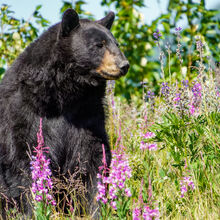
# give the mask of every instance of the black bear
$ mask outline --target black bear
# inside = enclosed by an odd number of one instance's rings
[[[0,85],[0,113],[1,117],[0,130],[0,194],[3,210],[7,199],[8,203],[16,203],[18,208],[23,210],[26,214],[31,215],[31,209],[27,199],[24,195],[31,185],[30,162],[27,152],[29,148],[33,151],[33,146],[37,146],[36,139],[40,118],[43,118],[43,133],[46,146],[50,147],[48,156],[51,162],[50,167],[54,176],[59,176],[57,172],[67,177],[78,169],[82,170],[82,179],[87,188],[88,194],[88,204],[93,202],[96,192],[98,168],[102,165],[102,143],[105,147],[106,159],[109,167],[111,159],[111,154],[105,127],[105,95],[106,83],[107,79],[115,80],[127,73],[129,66],[128,61],[120,50],[117,42],[110,31],[114,18],[114,13],[110,12],[106,17],[97,21],[92,21],[85,19],[80,19],[74,9],[67,9],[63,15],[61,22],[51,27],[25,49],[6,72]]]

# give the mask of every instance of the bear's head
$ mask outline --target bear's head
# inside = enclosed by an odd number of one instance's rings
[[[126,74],[129,68],[129,64],[123,53],[120,51],[118,43],[111,33],[110,30],[114,20],[114,13],[110,12],[107,16],[102,19],[97,21],[93,21],[86,19],[80,19],[77,13],[72,9],[67,9],[64,13],[61,22],[51,27],[45,32],[25,50],[17,60],[14,65],[16,69],[23,101],[33,107],[34,110],[41,115],[56,116],[67,110],[72,109],[72,107],[78,100],[93,99],[99,100],[103,97],[105,92],[106,80],[115,80]],[[9,77],[4,78],[9,82],[13,80],[15,75],[5,74]],[[15,69],[11,72],[14,73]]]
[[[85,19],[79,19],[79,17],[75,10],[71,9],[67,9],[63,15],[59,31],[57,45],[62,53],[61,57],[66,60],[64,62],[73,63],[75,71],[76,69],[79,75],[84,76],[88,79],[88,77],[96,84],[95,82],[101,79],[117,79],[122,76],[126,74],[129,68],[129,63],[122,52],[120,51],[119,46],[116,40],[111,33],[110,29],[113,23],[115,15],[111,11],[107,16],[100,20],[96,21],[92,21]]]

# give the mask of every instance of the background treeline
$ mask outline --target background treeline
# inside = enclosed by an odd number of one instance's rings
[[[206,10],[205,0],[201,0],[200,3],[195,3],[191,0],[169,0],[167,14],[162,14],[149,25],[146,24],[140,11],[141,8],[146,7],[143,0],[101,0],[100,5],[115,8],[116,18],[112,31],[119,43],[122,50],[128,59],[131,67],[127,76],[116,82],[116,95],[120,94],[129,99],[133,96],[141,96],[143,81],[148,88],[158,92],[159,85],[163,80],[163,71],[166,80],[169,78],[169,73],[173,74],[173,79],[188,79],[190,82],[196,74],[196,69],[191,67],[196,65],[196,61],[191,54],[195,48],[196,37],[200,37],[205,44],[206,50],[205,58],[212,67],[219,64],[220,57],[219,53],[220,45],[220,21],[219,10]],[[0,14],[0,77],[2,77],[6,69],[13,61],[24,49],[29,44],[45,29],[52,24],[41,15],[41,7],[39,4],[28,20],[20,19],[15,18],[10,6],[6,4],[2,4]],[[60,15],[68,8],[73,8],[84,18],[94,19],[94,16],[84,10],[85,1],[80,0],[78,1],[64,1],[60,10]],[[185,20],[186,25],[181,32],[181,47],[178,49],[178,38],[175,34],[175,29],[181,19]],[[162,39],[163,43],[160,43],[159,47],[155,47],[155,41],[153,34],[158,28],[162,34]],[[172,56],[171,52],[180,49],[182,63],[177,56]],[[165,61],[167,53],[170,57],[170,62]],[[173,64],[181,62],[181,65],[173,65]],[[161,69],[161,61],[163,68]],[[157,58],[160,57],[160,62]]]

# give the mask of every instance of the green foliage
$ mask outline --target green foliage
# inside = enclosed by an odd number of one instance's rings
[[[41,30],[45,28],[49,25],[49,21],[42,17],[39,11],[41,7],[40,5],[36,6],[35,10],[28,20],[21,19],[21,20],[14,18],[14,12],[10,10],[10,6],[3,4],[0,9],[0,47],[0,52],[1,56],[0,61],[0,78],[7,67],[11,65],[15,58],[35,39],[38,35]]]
[[[161,82],[162,75],[159,62],[154,59],[157,52],[153,47],[154,41],[152,35],[160,26],[162,32],[166,37],[166,42],[175,50],[174,46],[172,45],[177,43],[176,38],[174,35],[175,29],[180,21],[184,18],[187,23],[187,27],[183,32],[183,47],[181,52],[183,61],[181,68],[173,65],[171,67],[171,73],[174,73],[178,78],[182,78],[182,67],[187,67],[187,74],[183,77],[192,80],[192,65],[194,65],[196,60],[191,56],[195,48],[193,43],[195,42],[195,37],[199,36],[203,38],[203,42],[207,42],[207,56],[212,57],[215,61],[219,61],[220,38],[216,37],[219,33],[219,29],[220,29],[218,16],[219,10],[207,10],[203,1],[200,3],[195,3],[191,0],[186,1],[182,0],[180,1],[170,0],[168,6],[168,12],[162,15],[153,21],[151,25],[145,24],[140,10],[144,5],[144,1],[132,1],[103,0],[101,5],[114,6],[117,12],[116,21],[113,26],[112,31],[119,42],[121,47],[129,61],[131,67],[127,76],[116,83],[116,94],[122,94],[128,99],[132,96],[141,96],[141,86],[140,82],[144,81],[148,83],[148,88],[154,87],[154,91],[158,89],[158,82]],[[169,75],[169,64],[165,62],[164,67],[166,79]],[[178,58],[173,56],[169,63],[179,63]]]
[[[200,3],[195,3],[191,0],[184,1],[184,0],[179,1],[175,0],[170,0],[168,7],[168,12],[173,14],[168,21],[169,25],[169,28],[165,28],[166,24],[165,26],[163,23],[166,36],[169,34],[171,29],[175,28],[182,19],[185,18],[188,25],[184,30],[182,34],[184,36],[183,39],[184,44],[183,51],[183,55],[184,61],[183,66],[187,66],[187,75],[189,79],[192,69],[192,65],[195,65],[195,61],[192,57],[192,53],[196,47],[193,46],[196,37],[201,37],[206,44],[207,51],[206,56],[212,57],[216,62],[220,59],[219,55],[220,43],[220,38],[215,37],[220,34],[219,30],[220,30],[219,16],[217,16],[220,11],[218,10],[207,10],[205,6],[205,1],[201,1]]]
[[[107,127],[111,146],[116,150],[123,151],[129,158],[129,164],[132,170],[132,176],[127,182],[133,196],[129,198],[119,197],[117,204],[118,210],[113,210],[109,202],[101,207],[102,219],[132,219],[132,211],[136,205],[140,205],[140,194],[143,198],[143,203],[153,207],[157,204],[163,219],[219,219],[220,190],[220,165],[220,129],[219,96],[216,91],[218,79],[213,79],[212,60],[219,61],[219,54],[220,40],[217,36],[220,28],[216,10],[207,10],[203,0],[199,4],[189,0],[170,0],[167,13],[154,20],[150,26],[145,24],[139,11],[144,5],[144,1],[102,0],[101,4],[107,6],[114,6],[116,10],[116,19],[112,31],[130,62],[131,66],[129,73],[116,84],[116,94],[124,95],[127,99],[131,99],[130,105],[119,97],[115,98],[113,88],[109,94],[108,102],[110,106]],[[42,29],[48,24],[39,13],[40,6],[37,6],[33,22],[14,19],[13,13],[6,4],[1,7],[1,28],[0,51],[3,55],[0,60],[0,75],[4,72],[6,67],[11,64],[20,52],[31,42],[36,38],[39,32],[36,25],[39,23]],[[191,115],[188,107],[193,98],[189,95],[190,89],[186,91],[184,111],[180,111],[173,103],[176,93],[182,92],[180,86],[182,78],[192,80],[198,75],[197,82],[201,83],[202,91],[201,103],[197,106],[199,110],[197,115]],[[141,81],[145,81],[146,90],[151,89],[159,91],[159,83],[163,81],[172,83],[178,81],[171,89],[174,94],[169,94],[170,98],[166,100],[160,95],[156,97],[152,108],[149,99],[140,99],[141,95],[145,96],[140,83]],[[140,150],[140,143],[145,133],[150,131],[154,132],[156,136],[146,141],[157,143],[158,151]],[[181,181],[185,175],[190,175],[195,185],[195,190],[188,191],[184,198],[180,197]],[[63,1],[61,13],[68,8],[74,8],[85,17],[91,16],[82,8],[86,1],[78,1],[74,4],[70,1]],[[153,49],[154,40],[152,35],[158,27],[166,38],[166,45],[161,40],[157,43],[157,49]],[[181,32],[181,37],[174,36],[175,28],[184,16],[187,22],[187,28]],[[196,48],[195,42],[198,35],[205,46],[202,56]],[[65,218],[63,213],[52,210],[51,216],[56,219]],[[174,55],[180,42],[182,63],[179,57]],[[17,215],[15,210],[10,210],[7,215],[16,220]],[[183,68],[186,68],[186,73],[183,73]],[[48,215],[44,213],[42,219]],[[42,207],[38,207],[41,213]],[[71,217],[75,218],[74,212]],[[164,58],[167,53],[168,58]]]
[[[85,17],[89,19],[94,20],[94,18],[92,14],[91,13],[84,10],[83,7],[86,3],[86,1],[81,0],[73,1],[76,3],[72,3],[74,2],[69,0],[66,1],[62,0],[63,4],[60,10],[61,16],[64,12],[64,11],[68,9],[68,8],[72,8],[72,9],[76,10],[76,11],[79,15],[80,18],[84,18]]]
[[[189,158],[190,162],[191,163],[199,158],[201,151],[201,147],[206,156],[207,161],[213,161],[206,164],[207,166],[220,160],[220,152],[216,140],[212,137],[218,137],[219,130],[220,126],[220,113],[213,113],[208,114],[207,116],[203,115],[197,118],[192,118],[188,116],[181,117],[173,113],[166,113],[162,118],[162,122],[155,124],[152,129],[156,134],[156,138],[157,142],[161,142],[165,145],[167,150],[170,151],[175,163],[173,165],[181,167],[184,163],[185,158]]]
[[[206,56],[211,57],[215,61],[219,61],[220,38],[218,38],[220,26],[219,21],[218,10],[206,10],[204,0],[199,3],[195,3],[191,0],[183,1],[170,0],[168,6],[168,12],[163,14],[153,21],[151,25],[147,25],[144,20],[144,15],[139,12],[144,6],[144,0],[138,1],[128,0],[102,0],[101,5],[109,7],[114,6],[116,14],[116,20],[112,29],[113,34],[119,42],[122,50],[130,62],[130,70],[126,77],[121,78],[116,84],[116,95],[122,95],[128,99],[135,96],[141,97],[142,86],[140,82],[147,82],[147,89],[152,88],[155,92],[159,89],[158,85],[162,80],[163,74],[168,78],[170,74],[179,79],[182,77],[192,80],[196,74],[192,66],[196,64],[196,58],[192,56],[192,52],[195,48],[195,37],[201,36],[203,42],[206,42]],[[15,19],[9,6],[4,4],[1,7],[0,21],[1,19],[0,42],[0,54],[2,54],[0,61],[0,75],[1,77],[5,70],[22,51],[26,46],[36,38],[41,30],[48,26],[48,21],[39,13],[41,6],[37,6],[31,17],[26,21],[22,19]],[[175,29],[183,18],[187,23],[187,28],[182,32],[181,47],[181,54],[183,62],[180,66],[169,65],[175,63],[179,63],[178,57],[172,56],[169,63],[164,61],[163,67],[164,73],[162,73],[161,66],[157,59],[158,51],[153,48],[155,44],[152,34],[156,31],[157,28],[161,28],[162,34],[166,36],[166,47],[169,43],[171,51],[176,49],[172,43],[177,43],[177,39],[174,35]],[[87,2],[82,0],[74,1],[68,0],[64,0],[60,11],[61,15],[67,8],[74,8],[79,14],[81,18],[85,18],[94,19],[93,15],[82,8]],[[187,73],[183,74],[182,68],[187,68]],[[161,44],[162,51],[165,45]]]
[[[49,205],[42,201],[43,202],[37,202],[35,208],[35,219],[38,220],[47,220],[51,219],[51,213],[52,215],[51,209],[51,205]]]

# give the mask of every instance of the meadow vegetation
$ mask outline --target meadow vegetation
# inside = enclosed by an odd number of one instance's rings
[[[144,33],[146,26],[142,27],[141,32],[147,39],[146,57],[152,55],[157,58],[149,63],[138,60],[138,56],[145,57],[142,43],[131,49],[132,41],[128,41],[126,34],[135,21],[130,22],[127,32],[123,32],[123,36],[119,36],[118,26],[112,29],[118,39],[122,41],[122,46],[127,54],[133,66],[127,80],[121,80],[122,85],[115,88],[115,81],[108,81],[107,94],[108,109],[106,109],[108,115],[107,128],[113,156],[110,169],[107,168],[105,161],[105,153],[103,147],[103,165],[100,169],[97,200],[100,204],[101,219],[191,219],[220,219],[220,213],[220,88],[219,49],[219,39],[214,39],[209,35],[200,34],[209,28],[203,25],[200,29],[191,23],[189,29],[184,30],[180,27],[175,26],[170,34],[171,27],[167,26],[162,19],[169,19],[168,15],[160,20],[164,26],[161,31],[156,28],[158,20],[153,23],[149,30]],[[79,182],[70,182],[71,187],[65,191],[70,195],[68,214],[64,214],[62,208],[55,209],[56,205],[51,192],[52,187],[62,187],[62,183],[50,179],[50,172],[43,162],[41,170],[46,170],[46,176],[39,189],[35,183],[38,177],[32,173],[33,183],[32,189],[33,205],[36,219],[77,219],[77,214],[83,211],[83,204],[75,204],[75,192],[81,190],[83,195],[84,188]],[[43,159],[49,165],[46,155],[47,148],[45,148],[39,134],[44,135],[39,129],[38,139],[40,144],[32,158],[32,167],[33,173],[35,164]],[[14,210],[8,210],[8,219],[17,219],[22,216]],[[124,16],[122,7],[127,5],[116,5],[117,10],[121,10],[120,20]],[[201,13],[205,6],[201,5],[189,5],[193,8],[197,7]],[[102,4],[110,4],[115,1],[102,1]],[[1,72],[7,63],[4,57]],[[170,11],[177,6],[170,3]],[[83,218],[88,219],[92,217],[85,214]],[[212,16],[210,12],[206,11],[207,16]],[[63,10],[68,6],[63,5]],[[140,17],[136,17],[139,22]]]

